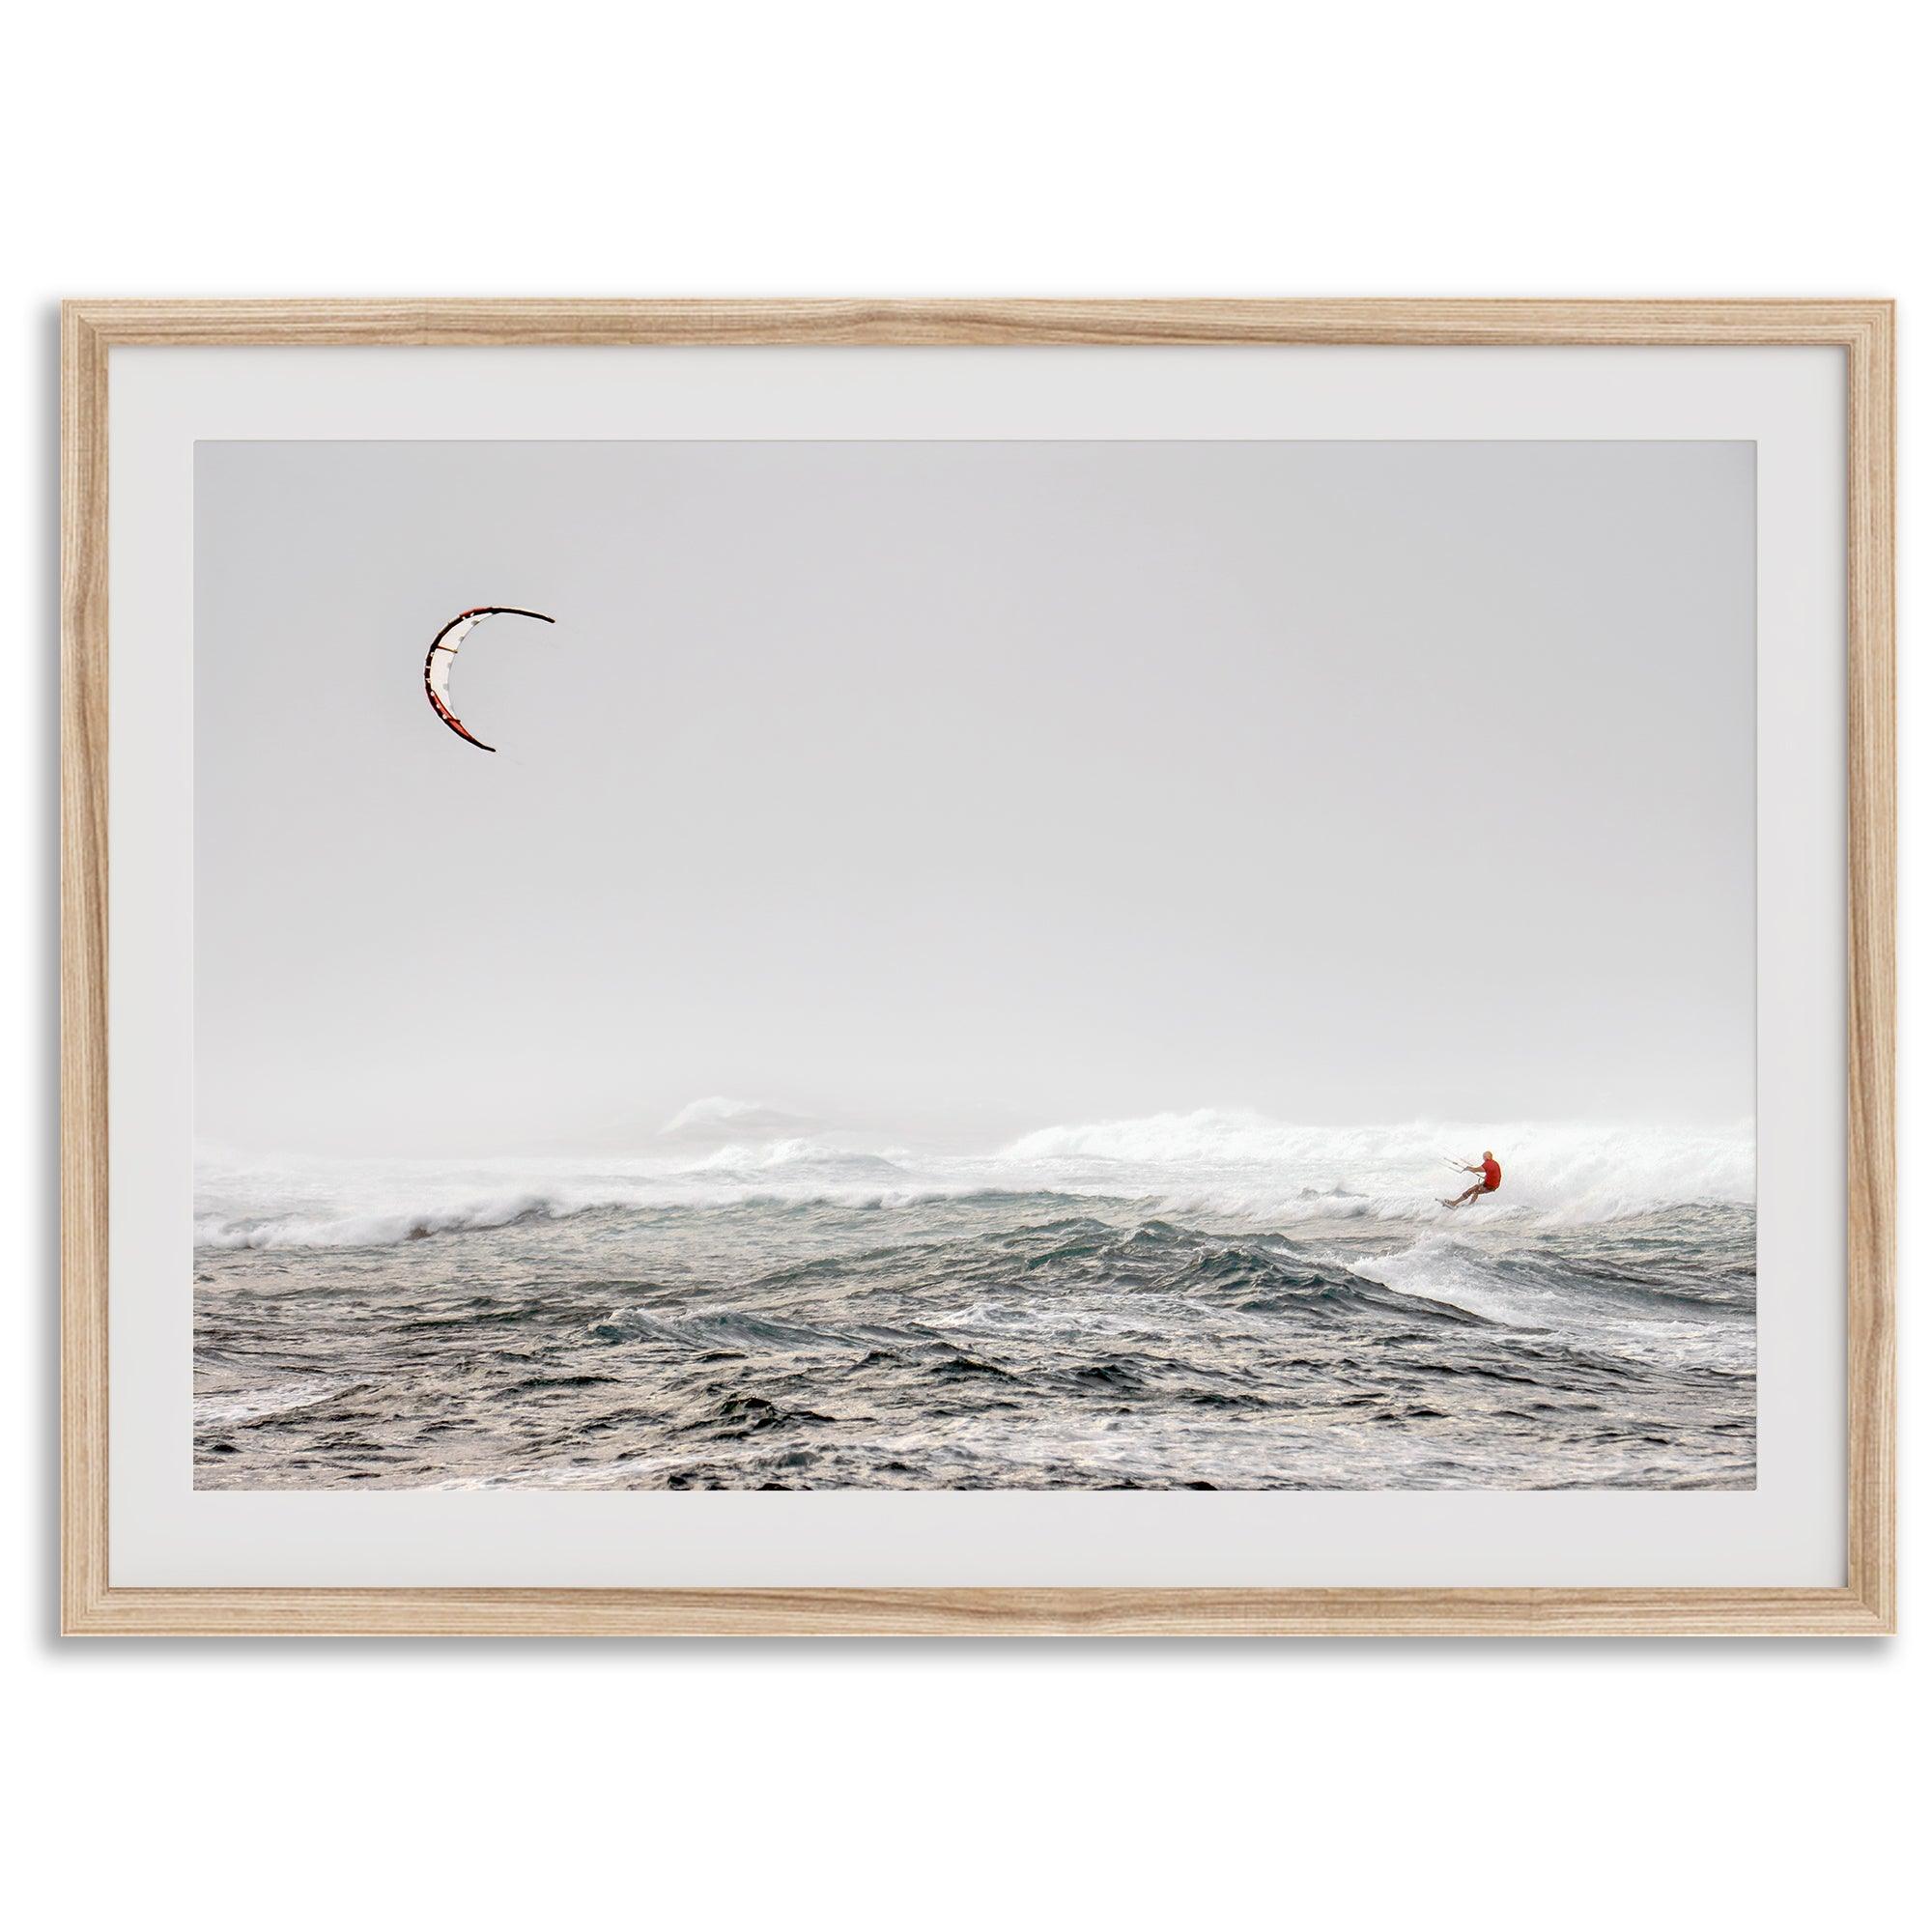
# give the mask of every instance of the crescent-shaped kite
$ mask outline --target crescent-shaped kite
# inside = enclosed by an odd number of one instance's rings
[[[424,672],[425,689],[433,708],[445,724],[467,742],[489,753],[497,749],[482,742],[464,726],[448,703],[448,679],[461,641],[479,623],[497,614],[520,615],[552,624],[556,620],[542,613],[507,607],[478,607],[460,613],[438,633],[427,654]]]

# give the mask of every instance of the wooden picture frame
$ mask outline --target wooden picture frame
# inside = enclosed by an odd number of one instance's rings
[[[62,1139],[63,1629],[70,1634],[1877,1634],[1894,1630],[1894,973],[1893,307],[1884,300],[74,300],[63,313]],[[122,346],[1208,344],[1813,346],[1843,352],[1847,428],[1848,867],[1847,1579],[1841,1588],[1496,1589],[254,1589],[122,1587],[108,1580],[107,734],[108,352]]]

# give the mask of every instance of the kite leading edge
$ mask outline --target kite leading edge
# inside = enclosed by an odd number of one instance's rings
[[[461,640],[481,622],[494,615],[506,614],[523,616],[552,624],[556,620],[543,613],[512,607],[477,607],[461,612],[440,631],[431,645],[425,662],[424,678],[426,693],[437,715],[462,739],[486,752],[495,752],[496,748],[481,741],[461,723],[448,702],[448,680]]]

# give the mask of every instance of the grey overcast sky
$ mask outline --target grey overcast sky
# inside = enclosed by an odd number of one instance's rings
[[[245,1151],[453,1152],[639,1145],[693,1097],[730,1094],[838,1121],[988,1137],[1047,1123],[1216,1105],[1309,1123],[1448,1118],[1737,1122],[1753,1111],[1754,454],[1748,443],[214,443],[199,445],[196,471],[197,1129],[204,1142]],[[458,610],[490,602],[552,612],[554,628],[498,617],[466,641],[451,683],[455,709],[498,756],[464,745],[432,715],[421,683],[428,641]]]

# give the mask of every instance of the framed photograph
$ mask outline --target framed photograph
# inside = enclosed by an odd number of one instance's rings
[[[64,1625],[73,1634],[1881,1634],[1894,1629],[1892,309],[1884,301],[72,301],[64,340]]]

